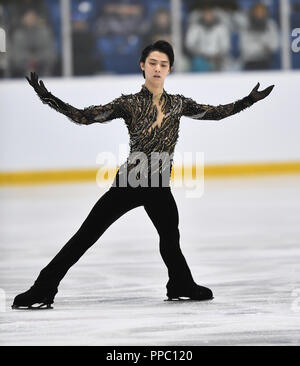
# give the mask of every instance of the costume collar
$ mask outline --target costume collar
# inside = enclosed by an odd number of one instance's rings
[[[142,84],[141,91],[139,91],[143,94],[153,97],[153,93],[144,85],[146,84]],[[167,94],[166,90],[163,87],[163,93],[162,91],[161,98],[162,96]]]

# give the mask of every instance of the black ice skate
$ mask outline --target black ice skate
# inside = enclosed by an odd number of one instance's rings
[[[51,305],[54,301],[55,296],[58,291],[56,287],[55,289],[37,288],[36,286],[32,286],[29,290],[16,296],[12,305],[12,309],[26,309],[31,310],[50,309],[54,309]]]
[[[189,290],[183,290],[181,291],[172,289],[168,289],[167,295],[168,299],[164,301],[198,301],[209,300],[213,299],[213,295],[212,291],[208,288],[202,286],[196,285]]]

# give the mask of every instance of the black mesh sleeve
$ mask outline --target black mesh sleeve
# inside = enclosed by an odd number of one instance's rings
[[[193,119],[206,120],[220,120],[235,114],[253,105],[255,103],[250,96],[247,96],[234,102],[228,104],[215,106],[211,105],[202,104],[198,104],[195,100],[182,96],[182,115],[189,117]]]
[[[42,102],[48,105],[52,108],[61,113],[65,115],[73,122],[80,125],[88,125],[94,123],[107,123],[107,122],[117,118],[122,118],[127,119],[129,112],[127,107],[126,109],[126,95],[123,95],[104,105],[92,105],[83,109],[76,108],[69,104],[64,102],[50,92],[43,96],[39,96]]]

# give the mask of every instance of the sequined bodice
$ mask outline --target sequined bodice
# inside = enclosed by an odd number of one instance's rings
[[[140,91],[134,94],[125,94],[104,105],[92,106],[82,109],[76,108],[64,102],[49,92],[46,96],[40,97],[43,102],[61,113],[65,114],[71,121],[81,125],[88,125],[94,123],[106,123],[117,118],[123,118],[128,129],[130,140],[130,153],[125,163],[121,165],[114,180],[113,185],[118,185],[120,177],[127,180],[129,172],[135,169],[134,177],[137,181],[143,177],[148,177],[147,186],[153,185],[149,183],[153,174],[168,172],[164,185],[168,185],[173,162],[173,155],[179,134],[179,126],[181,115],[198,120],[219,120],[239,112],[244,109],[251,106],[253,102],[249,96],[228,104],[215,106],[204,104],[199,104],[194,100],[179,94],[168,94],[164,88],[159,100],[153,101],[153,95],[147,87],[143,84]],[[161,161],[150,166],[152,153],[161,154]]]

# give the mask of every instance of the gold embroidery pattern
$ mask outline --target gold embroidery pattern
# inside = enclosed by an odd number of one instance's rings
[[[128,129],[130,140],[130,154],[125,163],[120,166],[112,185],[118,186],[121,177],[125,185],[131,171],[137,168],[136,179],[140,179],[141,175],[148,179],[147,186],[151,186],[151,178],[156,174],[162,175],[163,172],[167,177],[168,182],[164,181],[164,185],[168,185],[172,167],[174,150],[179,136],[179,123],[182,115],[197,120],[220,120],[235,114],[253,105],[252,99],[248,96],[229,104],[216,106],[196,103],[196,101],[179,94],[168,94],[164,88],[158,102],[153,102],[153,95],[147,87],[143,84],[140,91],[134,94],[123,94],[109,103],[96,106],[92,105],[83,109],[78,109],[64,102],[49,92],[46,96],[40,97],[43,103],[65,115],[73,122],[80,125],[88,125],[94,123],[106,123],[117,118],[123,118]],[[151,165],[152,153],[161,154],[161,160]]]

